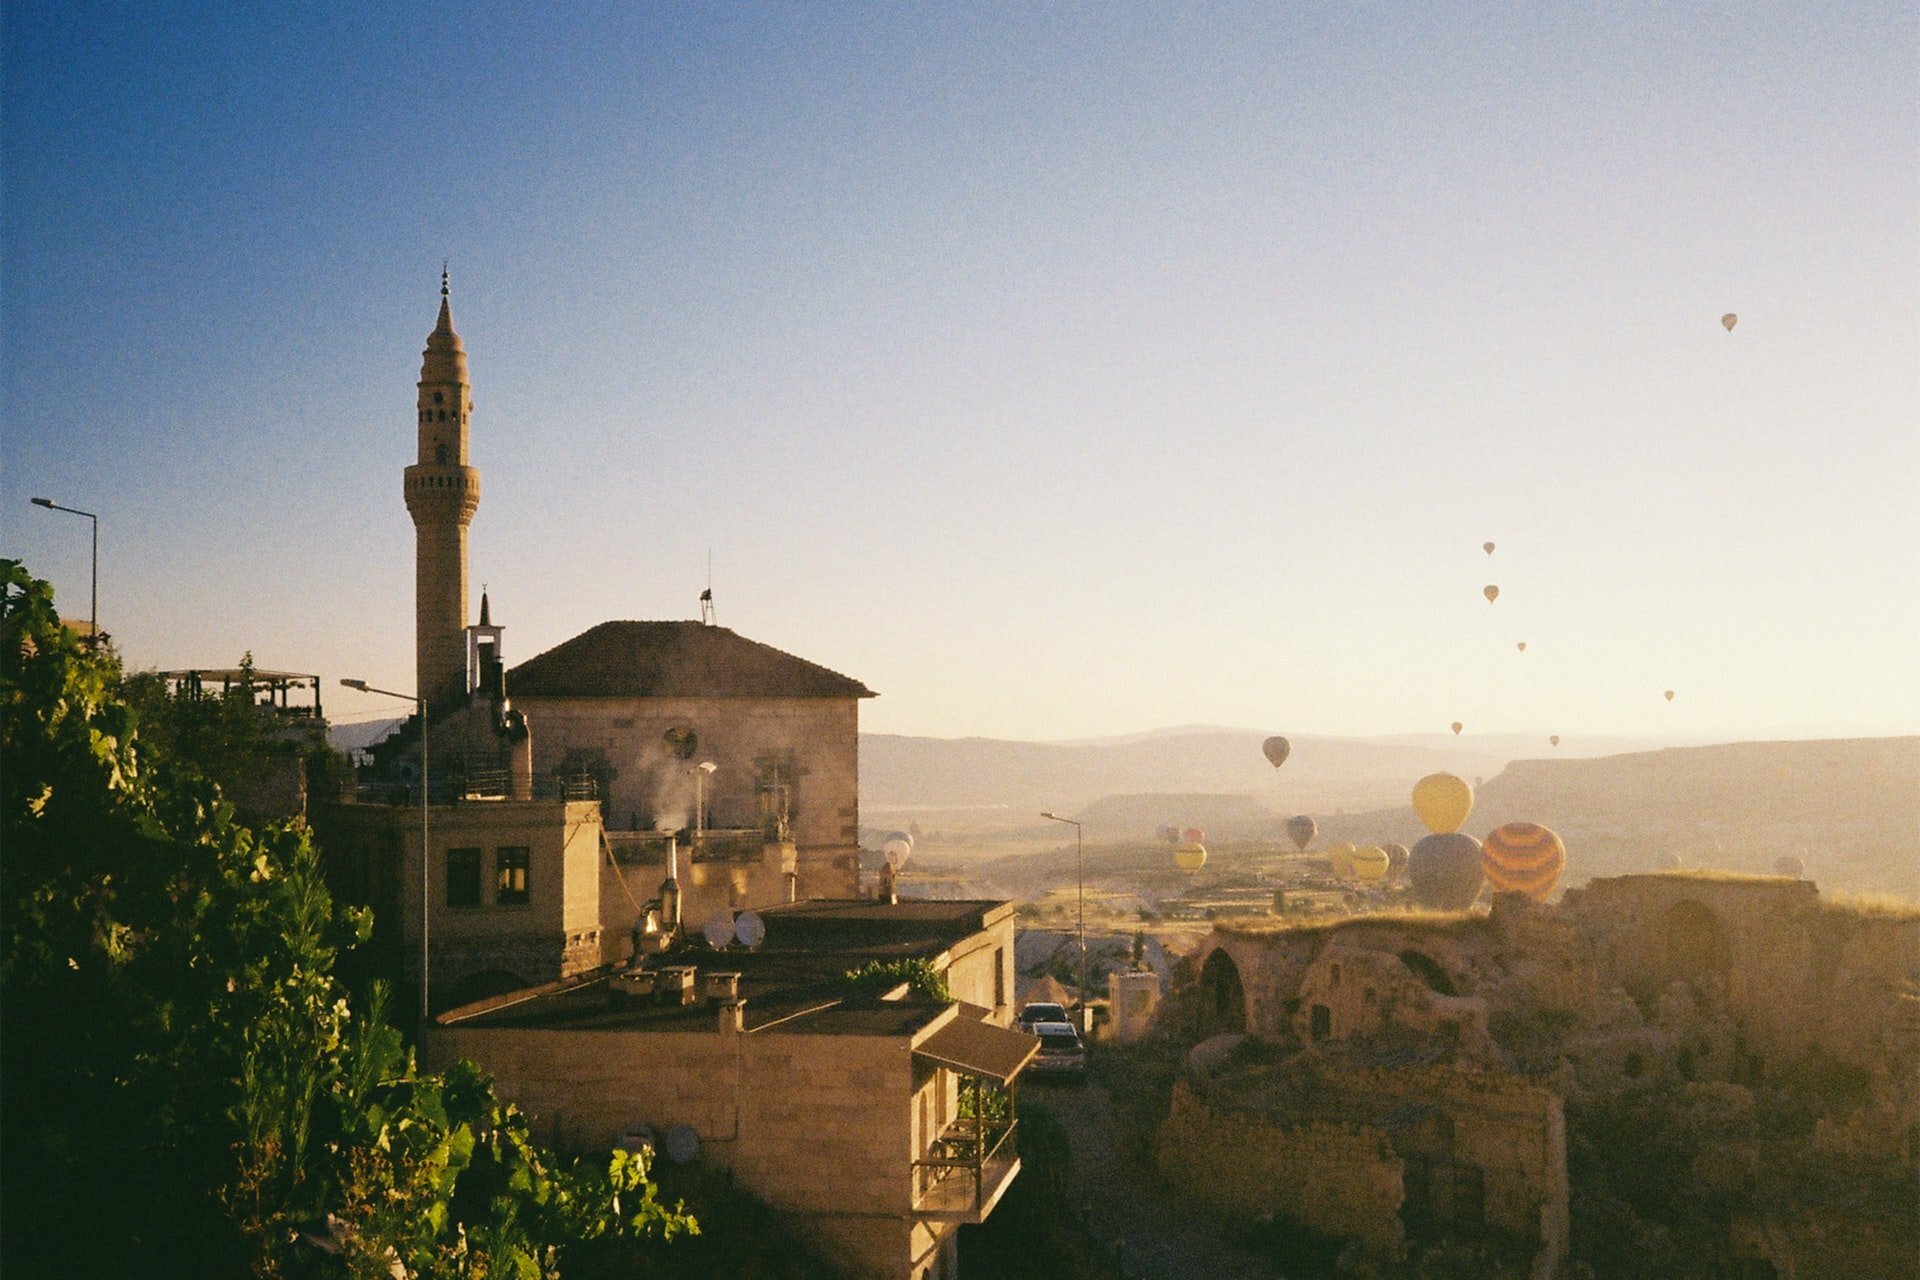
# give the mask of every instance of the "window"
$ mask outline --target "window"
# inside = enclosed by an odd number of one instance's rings
[[[477,848],[454,848],[448,850],[446,876],[446,903],[448,907],[479,907],[481,903],[481,850]]]
[[[499,905],[526,905],[529,901],[529,849],[525,847],[502,847],[497,850],[497,879],[496,900]]]
[[[1007,1003],[1006,992],[1006,961],[1004,948],[996,947],[994,951],[994,1004],[996,1008],[1003,1006]]]

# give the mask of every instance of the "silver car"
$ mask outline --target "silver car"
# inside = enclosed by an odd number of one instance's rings
[[[1041,1043],[1038,1053],[1027,1068],[1028,1075],[1043,1076],[1055,1075],[1079,1077],[1085,1074],[1087,1060],[1085,1046],[1075,1028],[1067,1022],[1038,1022],[1033,1025],[1031,1032],[1040,1039]]]

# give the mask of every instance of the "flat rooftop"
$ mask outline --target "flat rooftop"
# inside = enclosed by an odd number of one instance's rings
[[[737,974],[746,1032],[911,1036],[948,1006],[914,997],[885,1001],[876,992],[851,992],[844,975],[869,963],[934,958],[1012,912],[1012,903],[995,900],[885,903],[829,900],[780,905],[758,912],[766,926],[765,942],[756,949],[706,947],[697,929],[682,930],[689,942],[646,962],[647,971],[682,965],[696,968],[694,1004],[665,1004],[656,998],[628,996],[617,991],[612,968],[486,1000],[441,1014],[437,1022],[450,1028],[717,1033],[717,1013],[705,997],[706,974]]]

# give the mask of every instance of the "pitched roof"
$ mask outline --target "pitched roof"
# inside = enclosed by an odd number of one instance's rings
[[[876,695],[861,682],[742,636],[728,629],[692,621],[607,621],[513,668],[508,675],[508,690],[513,697],[870,697]]]

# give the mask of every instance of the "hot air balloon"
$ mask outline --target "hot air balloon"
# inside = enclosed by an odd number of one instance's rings
[[[1180,841],[1181,830],[1178,826],[1164,825],[1156,829],[1156,833],[1159,839],[1170,845]]]
[[[1457,721],[1451,723],[1451,731],[1456,736],[1460,735],[1463,730],[1463,723]]]
[[[1421,905],[1436,909],[1458,910],[1470,906],[1479,893],[1483,878],[1480,844],[1471,837],[1455,831],[1431,834],[1417,842],[1409,853],[1408,877],[1415,898]]]
[[[1530,822],[1514,822],[1499,827],[1482,842],[1482,871],[1496,890],[1521,892],[1536,901],[1545,901],[1557,884],[1565,866],[1566,852],[1560,837],[1548,828]]]
[[[1412,804],[1416,814],[1429,831],[1438,834],[1457,831],[1471,812],[1474,800],[1473,789],[1464,779],[1448,773],[1440,772],[1423,777],[1412,789]]]
[[[1375,884],[1384,880],[1389,872],[1390,861],[1385,849],[1375,846],[1357,848],[1349,857],[1350,874],[1364,884]]]
[[[1731,332],[1735,327],[1738,322],[1738,318],[1736,314],[1732,313],[1726,313],[1721,318],[1721,322],[1725,330]]]
[[[1204,829],[1188,828],[1181,833],[1181,837],[1184,842],[1197,844],[1203,841],[1205,837]]]
[[[1497,600],[1500,590],[1497,585],[1489,584],[1483,588],[1483,594],[1487,600],[1491,603]]]
[[[1495,547],[1495,542],[1488,541],[1483,544],[1483,550],[1489,556],[1494,553]]]
[[[905,863],[912,851],[913,843],[911,836],[904,831],[893,831],[886,836],[881,846],[881,850],[889,866],[898,871]]]
[[[1262,752],[1271,765],[1277,769],[1284,764],[1290,753],[1290,742],[1283,736],[1274,736],[1266,738],[1262,745]]]
[[[1299,814],[1287,820],[1286,830],[1298,850],[1304,851],[1317,833],[1317,823],[1309,815]]]
[[[1526,642],[1522,641],[1517,643],[1517,651],[1524,653],[1527,647]]]
[[[1331,845],[1328,850],[1331,873],[1335,878],[1344,878],[1352,874],[1352,858],[1356,848],[1352,844],[1342,842]]]
[[[1665,701],[1671,702],[1675,696],[1675,691],[1669,689],[1664,692]]]
[[[1389,859],[1388,879],[1390,883],[1399,881],[1404,875],[1410,853],[1405,846],[1397,843],[1390,843],[1382,846]]]
[[[1561,740],[1560,735],[1550,735],[1550,745],[1557,747]]]
[[[1184,840],[1173,848],[1175,864],[1180,871],[1189,874],[1197,872],[1204,866],[1207,859],[1207,852],[1203,844],[1196,840]]]
[[[1805,875],[1805,865],[1802,859],[1793,855],[1783,855],[1773,862],[1774,874],[1801,880]]]

